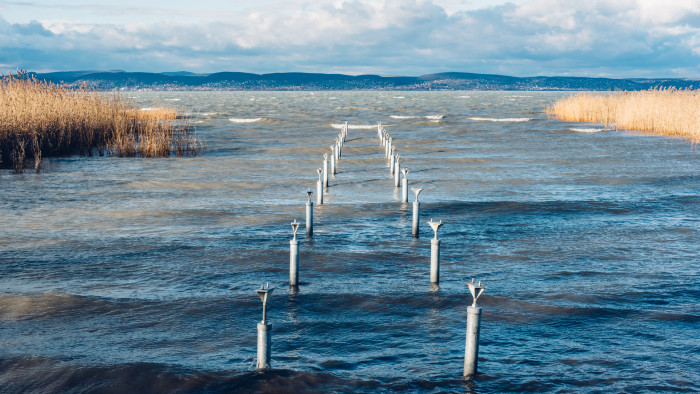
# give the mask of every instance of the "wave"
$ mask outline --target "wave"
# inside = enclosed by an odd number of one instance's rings
[[[349,124],[347,129],[376,129],[378,125],[357,125]],[[344,126],[344,124],[331,124],[331,127],[338,129],[342,129]]]
[[[403,99],[406,97],[402,96],[395,96],[392,98],[397,99]]]
[[[390,118],[397,119],[413,119],[418,118],[418,116],[406,115],[390,115]]]
[[[600,132],[606,130],[602,128],[569,128],[568,130],[576,132],[585,133],[595,133]]]
[[[428,115],[424,116],[410,115],[390,115],[390,118],[397,119],[409,119],[424,118],[430,120],[440,120],[445,118],[445,115]]]
[[[469,117],[468,119],[476,121],[502,122],[524,122],[532,120],[534,118],[498,118],[478,117]]]
[[[165,101],[181,101],[181,99],[179,98],[173,98],[169,99],[165,99]]]
[[[258,122],[263,120],[263,118],[229,118],[229,121],[236,123],[253,123]]]

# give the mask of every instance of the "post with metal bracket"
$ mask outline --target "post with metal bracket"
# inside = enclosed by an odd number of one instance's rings
[[[430,283],[435,285],[439,284],[440,260],[440,241],[437,236],[439,229],[443,224],[442,220],[435,222],[431,219],[428,223],[434,231],[434,237],[431,241],[431,255],[430,278]]]
[[[328,188],[328,154],[324,152],[323,157],[324,157],[323,164],[323,184],[324,188]]]
[[[322,174],[323,172],[321,168],[318,168],[317,171],[318,175],[317,188],[317,204],[322,206],[323,202],[323,193]]]
[[[467,310],[468,314],[467,317],[466,338],[465,351],[464,368],[463,377],[474,376],[477,372],[480,326],[480,321],[482,308],[477,306],[477,299],[487,287],[481,285],[481,281],[478,282],[478,285],[474,283],[474,279],[470,282],[466,282],[473,297],[473,304]]]
[[[405,167],[401,169],[401,173],[403,174],[403,178],[401,179],[402,183],[402,187],[401,202],[403,203],[407,203],[408,193],[407,194],[408,188],[407,174],[409,173],[409,169]]]
[[[413,203],[412,229],[412,236],[417,238],[419,235],[419,208],[420,204],[418,200],[418,196],[423,189],[421,188],[411,188],[415,195],[415,199]]]
[[[313,236],[313,203],[311,199],[313,192],[311,189],[307,189],[306,216],[306,236],[309,237]]]
[[[298,274],[299,264],[298,259],[299,255],[298,252],[298,241],[296,237],[299,225],[295,219],[291,224],[293,231],[293,238],[290,242],[290,286],[294,287],[298,286]]]
[[[263,303],[263,318],[261,322],[257,324],[257,331],[258,335],[257,340],[257,360],[256,369],[259,371],[271,368],[270,367],[271,341],[271,324],[267,324],[266,313],[266,306],[268,297],[275,288],[270,288],[268,283],[265,287],[261,285],[261,288],[256,290]]]

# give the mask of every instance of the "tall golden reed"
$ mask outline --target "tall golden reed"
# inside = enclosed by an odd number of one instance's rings
[[[545,110],[549,115],[565,121],[602,123],[607,127],[614,127],[620,129],[640,131],[663,135],[679,136],[690,139],[694,143],[700,142],[700,90],[680,90],[672,88],[641,91],[633,91],[598,93],[583,92],[560,100]]]
[[[77,154],[90,155],[94,153],[118,156],[167,157],[171,155],[190,155],[197,154],[201,146],[192,127],[187,120],[177,120],[177,114],[174,110],[142,111],[122,99],[119,95],[102,93],[85,88],[73,89],[66,86],[41,81],[19,70],[16,75],[0,76],[0,168],[13,168],[18,172],[24,171],[25,161],[33,159],[34,169],[38,170],[42,157]]]

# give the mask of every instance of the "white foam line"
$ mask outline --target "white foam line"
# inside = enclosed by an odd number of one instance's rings
[[[476,121],[502,122],[524,122],[532,120],[532,118],[497,118],[477,117],[469,117],[468,119]]]
[[[252,123],[257,122],[262,120],[262,118],[229,118],[229,121],[236,123]]]

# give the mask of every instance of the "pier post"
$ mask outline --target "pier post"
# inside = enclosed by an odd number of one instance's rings
[[[256,290],[263,303],[263,318],[261,322],[257,324],[257,357],[256,370],[261,371],[270,368],[271,342],[271,324],[268,324],[266,318],[266,305],[268,297],[275,288],[270,288],[268,283],[264,288],[261,284],[261,288]]]
[[[434,237],[431,241],[431,255],[430,278],[430,283],[435,285],[439,284],[440,258],[440,241],[437,236],[439,228],[443,225],[442,220],[435,222],[431,219],[428,223],[434,231]]]
[[[298,256],[298,241],[296,237],[299,225],[295,220],[291,224],[293,231],[293,238],[290,242],[290,286],[294,287],[298,286],[298,271],[299,267]]]
[[[395,169],[395,159],[394,148],[392,148],[392,152],[391,153],[389,166],[390,168],[390,173],[393,177]]]
[[[306,224],[305,229],[307,237],[313,237],[313,203],[311,199],[313,192],[311,189],[307,189],[306,216]]]
[[[317,188],[317,204],[322,206],[323,202],[323,193],[322,176],[322,172],[323,172],[321,168],[318,168],[317,171],[318,175]]]
[[[400,166],[399,161],[400,157],[397,153],[395,161],[394,180],[394,185],[397,189],[398,188],[400,183]]]
[[[377,122],[377,128],[378,136],[381,140],[382,136],[382,125],[380,121]]]
[[[423,189],[421,188],[411,188],[415,195],[415,199],[413,203],[412,229],[412,236],[416,238],[419,237],[419,208],[420,204],[418,200],[418,196]]]
[[[324,152],[323,157],[324,157],[323,164],[323,184],[324,188],[328,188],[328,154]]]
[[[331,150],[331,173],[332,175],[336,175],[336,166],[337,148],[337,144],[335,145],[330,146]]]
[[[401,173],[403,174],[403,178],[401,179],[402,185],[401,203],[407,203],[408,199],[407,201],[408,193],[407,195],[408,187],[407,174],[409,173],[409,169],[405,167],[401,169]]]
[[[477,306],[477,299],[487,287],[481,285],[481,281],[478,282],[478,285],[474,283],[474,279],[470,282],[466,282],[473,297],[473,304],[467,310],[467,317],[466,338],[465,349],[464,368],[463,377],[474,376],[477,372],[480,326],[480,321],[482,308]]]
[[[336,162],[339,160],[341,151],[341,146],[339,138],[336,138],[335,143],[335,151],[334,153]]]

